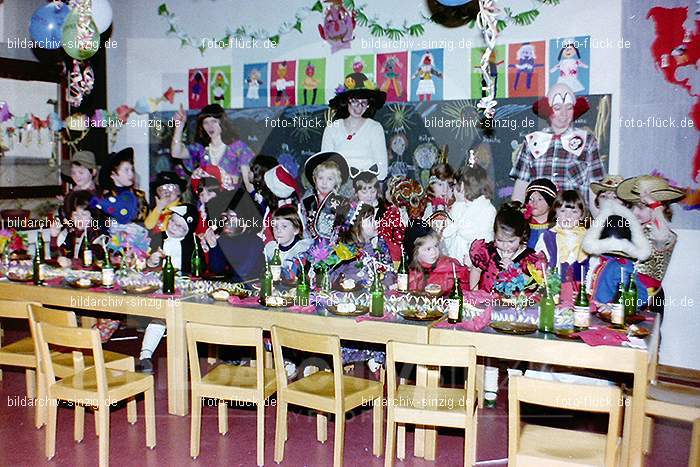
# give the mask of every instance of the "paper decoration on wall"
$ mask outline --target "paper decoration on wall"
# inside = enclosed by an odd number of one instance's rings
[[[395,53],[377,54],[378,84],[379,89],[387,93],[387,102],[406,102],[408,99],[408,82],[407,80],[409,71],[408,66],[408,52],[393,52]]]
[[[496,98],[502,98],[506,96],[506,82],[505,45],[498,45],[493,50],[489,58],[489,65],[488,69],[489,75],[495,83]],[[475,99],[480,99],[488,93],[482,89],[485,85],[481,72],[481,58],[486,49],[484,48],[471,48],[471,97]]]
[[[349,55],[344,57],[344,68],[343,77],[353,73],[364,73],[370,81],[375,81],[375,56],[371,54],[366,54],[364,55]]]
[[[209,89],[209,102],[219,104],[225,109],[231,107],[231,68],[229,64],[224,66],[210,67],[209,74],[210,78]]]
[[[316,59],[303,59],[298,60],[298,64],[297,81],[299,85],[297,89],[297,101],[298,105],[314,105],[326,103],[325,92],[326,64],[325,58],[320,58]]]
[[[700,58],[700,17],[699,8],[695,13],[694,26],[688,8],[674,8],[654,7],[649,10],[647,17],[652,19],[655,24],[656,35],[651,47],[651,52],[656,64],[656,70],[662,72],[667,82],[683,88],[694,102],[690,115],[696,129],[700,132],[700,82],[697,69]],[[700,142],[698,142],[693,159],[691,174],[691,179],[696,182],[700,181]],[[698,201],[698,190],[694,190],[694,199]]]
[[[413,73],[411,77],[411,101],[423,101],[430,102],[431,99],[438,100],[442,100],[443,96],[443,81],[444,77],[443,72],[444,68],[443,49],[431,49],[420,51],[411,51],[411,72]]]
[[[540,96],[545,95],[545,81],[546,73],[545,69],[546,49],[544,40],[535,42],[527,42],[508,45],[508,97],[517,97]]]
[[[322,39],[329,43],[331,47],[331,54],[340,50],[350,48],[354,35],[354,31],[356,23],[355,13],[347,10],[343,4],[342,0],[325,0],[330,3],[324,14],[324,19],[323,23],[318,25],[319,33]]]
[[[295,94],[295,67],[296,63],[293,61],[284,61],[280,62],[272,62],[270,74],[270,103],[272,107],[287,106],[292,106],[296,105]]]
[[[576,94],[589,95],[590,55],[590,36],[577,36],[550,40],[549,48],[550,80],[550,86],[557,83],[562,83],[568,85]]]
[[[268,107],[268,76],[267,63],[256,63],[254,64],[245,64],[243,70],[243,85],[244,107]]]
[[[207,68],[199,68],[195,69],[190,69],[188,75],[188,95],[189,109],[191,110],[200,109],[209,104],[208,97],[208,81],[209,73]]]

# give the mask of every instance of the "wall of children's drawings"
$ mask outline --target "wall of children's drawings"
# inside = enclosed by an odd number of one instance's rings
[[[537,118],[531,108],[534,96],[500,99],[496,116],[489,128],[480,127],[475,100],[388,103],[373,117],[383,125],[388,149],[390,175],[405,174],[426,183],[429,169],[435,162],[443,145],[448,145],[448,160],[453,167],[460,168],[467,160],[470,149],[475,149],[479,163],[491,174],[495,191],[496,205],[511,196],[513,182],[508,176],[514,156],[526,134],[546,126],[546,122]],[[298,176],[306,158],[320,150],[323,131],[329,114],[327,105],[271,107],[227,110],[227,115],[255,153],[275,156]],[[591,109],[577,121],[577,126],[589,128],[598,138],[603,161],[607,167],[610,142],[610,95],[590,95],[589,100]],[[175,169],[178,162],[170,157],[172,130],[166,125],[150,129],[150,174]],[[186,130],[188,142],[193,137],[197,111],[190,111]],[[151,115],[152,119],[170,120],[173,112],[160,112]]]

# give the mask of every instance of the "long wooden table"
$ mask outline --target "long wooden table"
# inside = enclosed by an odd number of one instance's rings
[[[514,336],[498,334],[487,328],[482,332],[472,332],[434,327],[428,324],[369,320],[356,323],[355,319],[325,314],[304,314],[284,310],[234,307],[227,303],[215,302],[207,296],[187,296],[176,299],[154,298],[78,290],[62,287],[42,287],[0,281],[0,298],[36,302],[46,305],[164,319],[167,327],[168,413],[185,416],[188,412],[187,351],[184,323],[191,322],[236,326],[255,326],[268,330],[275,325],[308,331],[335,334],[342,339],[386,344],[390,340],[409,342],[476,346],[479,356],[618,372],[633,375],[634,381],[630,420],[629,465],[637,467],[642,464],[641,445],[649,359],[650,353],[645,350],[607,346],[591,347],[581,342],[563,340],[550,335]],[[434,459],[435,445],[434,436],[426,435],[425,452],[418,438],[416,453]],[[653,349],[658,333],[658,321],[648,345]]]

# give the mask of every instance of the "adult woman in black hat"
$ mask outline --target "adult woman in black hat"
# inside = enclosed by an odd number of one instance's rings
[[[377,171],[379,181],[387,177],[388,160],[384,129],[378,122],[372,119],[378,109],[382,107],[386,99],[386,93],[376,89],[376,85],[362,73],[352,73],[346,77],[343,85],[336,89],[337,95],[329,101],[329,105],[335,112],[333,123],[326,127],[323,135],[321,152],[336,152],[342,154],[350,167],[360,172],[365,171]]]
[[[218,104],[211,104],[204,107],[198,115],[194,143],[187,146],[183,145],[182,136],[187,116],[182,105],[174,117],[176,125],[171,145],[171,154],[174,158],[183,159],[184,166],[192,175],[192,186],[196,190],[199,179],[212,175],[219,179],[224,189],[231,190],[238,188],[241,183],[241,168],[249,166],[255,154],[237,135],[223,108]]]

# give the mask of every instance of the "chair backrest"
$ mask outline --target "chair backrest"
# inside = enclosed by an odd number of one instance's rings
[[[272,337],[273,351],[278,391],[287,387],[287,377],[284,366],[284,361],[282,349],[284,347],[310,353],[328,355],[332,356],[336,401],[343,399],[343,388],[342,381],[343,369],[340,351],[340,340],[338,336],[325,334],[311,333],[295,330],[277,326],[272,326]]]
[[[37,335],[37,323],[44,322],[57,326],[72,327],[77,327],[77,319],[74,312],[47,308],[35,303],[26,304],[26,311],[29,321],[31,334],[33,339],[35,355],[37,360],[37,368],[41,373],[43,364]],[[74,353],[74,359],[80,356]]]
[[[0,317],[11,318],[17,318],[21,319],[23,318],[27,319],[27,307],[29,303],[25,301],[21,301],[7,300],[0,299]]]
[[[543,406],[598,413],[605,413],[609,415],[606,449],[606,465],[614,465],[614,460],[617,450],[617,445],[621,427],[621,412],[624,404],[621,389],[616,386],[601,386],[550,381],[521,376],[510,376],[509,381],[509,455],[515,457],[519,443],[520,431],[520,402],[524,402]]]
[[[408,343],[389,341],[387,345],[387,376],[388,400],[395,400],[397,375],[396,370],[396,363],[406,363],[427,366],[462,368],[466,370],[465,391],[465,408],[473,408],[475,399],[476,363],[476,348],[472,346],[462,346]]]
[[[49,387],[56,382],[55,372],[53,366],[51,351],[49,346],[52,345],[81,350],[92,350],[96,374],[97,390],[101,400],[106,400],[107,389],[105,365],[100,336],[98,330],[74,327],[58,326],[45,322],[39,322],[36,326],[38,344],[42,363]],[[74,351],[74,366],[77,374],[84,369],[82,353]]]
[[[203,324],[188,322],[186,326],[186,333],[190,366],[191,379],[193,383],[200,383],[202,378],[197,347],[197,342],[239,347],[254,347],[257,373],[257,390],[264,390],[264,353],[261,328],[249,327],[237,327]]]

